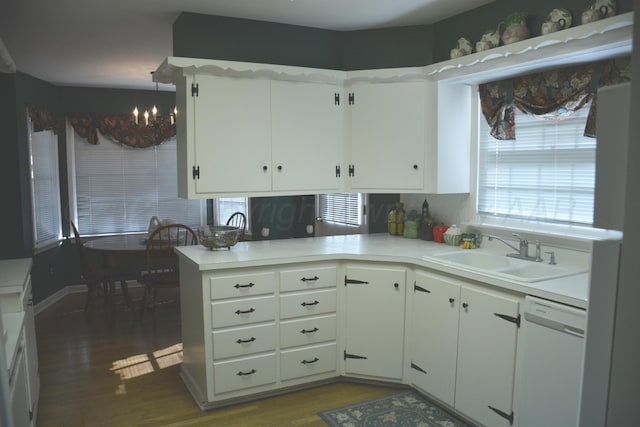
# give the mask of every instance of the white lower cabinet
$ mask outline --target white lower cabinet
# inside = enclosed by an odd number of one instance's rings
[[[234,359],[226,361],[214,362],[214,389],[216,393],[223,393],[236,390],[250,388],[275,383],[277,378],[276,374],[277,360],[275,353],[267,354],[238,359]]]
[[[278,266],[259,268],[202,271],[180,258],[181,282],[181,307],[183,350],[181,377],[202,409],[214,407],[222,402],[338,376],[337,335],[337,294],[336,289],[337,269],[335,263],[306,263],[285,267]]]
[[[415,269],[392,263],[364,262],[317,262],[255,268],[202,271],[181,257],[181,286],[183,357],[181,376],[203,410],[235,399],[241,399],[344,375],[351,378],[409,384],[428,394],[480,424],[495,427],[509,426],[514,418],[513,398],[521,297],[429,270]],[[405,342],[405,324],[408,328]]]
[[[419,388],[448,404],[472,419],[486,426],[508,426],[513,424],[513,397],[521,298],[466,283],[444,276],[417,270],[412,300],[412,313],[411,382]]]
[[[36,336],[33,305],[31,275],[32,260],[28,258],[9,260],[0,260],[0,310],[1,314],[24,313],[24,319],[19,341],[19,354],[15,361],[12,377],[15,382],[11,384],[12,390],[15,424],[17,426],[34,426],[36,422],[40,388],[40,382]]]
[[[520,299],[493,291],[464,284],[461,290],[461,308],[459,333],[455,407],[462,413],[487,426],[508,427],[514,423],[513,402],[514,380],[516,365],[516,352],[520,318]]]
[[[283,380],[305,377],[328,372],[335,372],[337,368],[336,349],[336,341],[323,344],[287,350],[283,350],[281,354],[281,376]]]
[[[399,381],[403,378],[405,298],[406,269],[402,267],[367,265],[348,265],[346,269],[345,286],[345,346],[343,353],[345,372],[349,375],[364,376]]]
[[[458,349],[458,336],[460,293],[460,283],[449,278],[421,271],[416,271],[413,290],[410,290],[412,309],[411,350],[411,383],[451,406],[454,406],[457,353]]]

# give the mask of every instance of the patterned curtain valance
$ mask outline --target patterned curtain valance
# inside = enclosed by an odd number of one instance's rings
[[[62,114],[54,113],[46,109],[33,106],[28,106],[28,113],[34,128],[34,132],[38,132],[48,130],[52,130],[57,136],[64,127],[64,118]]]
[[[66,117],[80,137],[86,138],[89,143],[98,144],[98,131],[113,141],[135,148],[145,148],[159,145],[176,135],[176,126],[167,118],[159,116],[148,125],[136,124],[131,115],[123,114],[101,114],[79,113],[67,113]],[[29,115],[34,126],[34,131],[52,130],[57,135],[64,127],[64,115],[53,113],[44,108],[29,106]]]
[[[145,148],[159,145],[176,135],[176,126],[167,119],[159,116],[148,125],[136,124],[132,119],[131,115],[123,114],[118,115],[110,114],[69,113],[67,118],[74,129],[81,137],[86,138],[89,143],[94,144],[98,144],[98,131],[112,140],[133,148]]]
[[[597,88],[631,80],[631,64],[629,55],[598,62],[551,70],[505,80],[482,84],[479,88],[482,112],[491,129],[491,135],[498,140],[515,140],[515,107],[525,113],[539,116],[548,119],[559,119],[578,110],[591,100],[591,105],[585,129],[585,136],[596,137]]]

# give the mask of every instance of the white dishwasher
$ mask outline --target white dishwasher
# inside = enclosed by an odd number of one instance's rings
[[[523,333],[524,349],[519,412],[519,427],[539,427],[543,426],[572,427],[577,425],[579,408],[584,350],[584,334],[586,323],[586,311],[581,309],[534,297],[529,296],[525,297]]]

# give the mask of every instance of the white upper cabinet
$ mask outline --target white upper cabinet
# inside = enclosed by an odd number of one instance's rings
[[[339,191],[341,184],[343,138],[343,123],[342,90],[340,86],[327,84],[279,81],[271,81],[272,152],[272,173],[273,191],[297,191],[304,190],[324,192]]]
[[[193,126],[193,136],[187,143],[193,146],[195,174],[190,177],[194,181],[196,197],[214,193],[266,192],[271,190],[271,128],[270,105],[270,82],[266,80],[243,79],[197,75],[195,79],[198,90],[197,96],[193,96],[193,123],[189,123],[190,118],[186,117],[186,127]]]
[[[376,83],[354,83],[348,90],[348,111],[350,127],[350,159],[348,169],[350,189],[355,191],[396,190],[418,191],[424,188],[424,172],[426,97],[425,82],[406,82]]]

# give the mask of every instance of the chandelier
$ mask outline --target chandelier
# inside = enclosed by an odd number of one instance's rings
[[[164,118],[160,115],[157,107],[155,104],[149,109],[145,109],[140,118],[141,113],[137,106],[135,106],[132,112],[135,124],[140,125],[143,120],[145,126],[154,125],[161,125],[166,123]],[[175,105],[173,111],[169,115],[170,125],[174,125],[178,111]],[[159,91],[158,83],[156,80],[156,95]],[[153,79],[154,72],[151,72],[152,78]]]

